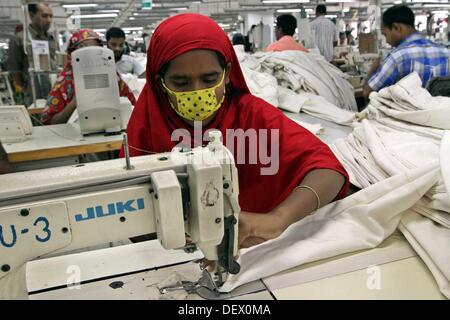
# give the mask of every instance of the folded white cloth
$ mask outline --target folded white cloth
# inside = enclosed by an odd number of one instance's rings
[[[273,75],[277,79],[280,86],[291,89],[297,93],[304,91],[322,96],[330,103],[346,110],[357,110],[356,101],[354,97],[354,89],[347,80],[348,76],[319,56],[310,53],[306,53],[299,51],[283,51],[281,52],[259,52],[250,56],[241,56],[239,58],[242,69],[251,69],[255,71]]]
[[[441,291],[446,297],[450,299],[450,252],[449,248],[450,240],[450,229],[434,223],[430,220],[414,212],[413,208],[405,213],[402,218],[399,225],[399,229],[404,235],[408,241],[427,266],[434,277]]]
[[[389,87],[384,88],[378,92],[372,92],[370,96],[370,106],[376,109],[386,116],[410,123],[417,124],[423,126],[441,129],[450,129],[450,97],[434,97],[425,89],[421,85],[421,80],[417,73],[413,72],[399,81],[395,84]],[[381,117],[378,113],[376,117]],[[370,114],[374,115],[375,111]]]
[[[243,74],[246,82],[248,86],[251,93],[256,96],[275,106],[278,106],[278,88],[277,79],[273,76],[269,74],[265,73],[258,72],[250,69],[251,68],[242,67]]]
[[[309,123],[294,119],[290,119],[292,120],[315,135],[320,135],[324,130],[321,124],[313,124]]]
[[[306,263],[358,250],[376,247],[396,229],[401,217],[401,213],[414,205],[436,182],[439,177],[439,164],[435,162],[421,168],[402,173],[362,190],[346,198],[323,207],[313,214],[292,225],[279,237],[256,246],[240,251],[239,261],[242,270],[236,275],[231,275],[220,290],[228,292],[241,285]]]

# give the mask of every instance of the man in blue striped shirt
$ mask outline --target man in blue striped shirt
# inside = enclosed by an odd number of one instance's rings
[[[437,77],[444,77],[450,75],[450,50],[440,46],[425,38],[414,28],[415,17],[411,9],[403,5],[391,7],[383,13],[381,30],[387,42],[395,48],[384,58],[380,65],[379,61],[375,62],[371,70],[367,81],[364,87],[364,97],[367,99],[371,91],[378,91],[383,88],[394,84],[402,78],[415,71],[418,73],[422,80],[422,86],[425,87],[430,78]]]

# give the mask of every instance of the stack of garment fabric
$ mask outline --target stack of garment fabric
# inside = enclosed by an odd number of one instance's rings
[[[400,80],[397,84],[382,89],[378,92],[372,92],[370,96],[370,101],[366,113],[370,113],[369,118],[374,119],[385,117],[390,117],[395,120],[422,126],[427,128],[446,129],[450,129],[450,98],[441,96],[434,97],[425,89],[421,87],[421,80],[417,73],[415,72]]]
[[[292,78],[295,83],[294,85],[286,83],[283,79],[277,79],[273,71],[269,70],[261,65],[261,61],[271,56],[276,56],[284,52],[280,52],[248,54],[239,46],[235,46],[235,50],[237,55],[247,84],[252,94],[284,110],[295,113],[303,112],[322,119],[343,125],[351,126],[356,117],[356,113],[337,106],[339,99],[335,99],[331,89],[330,91],[327,84],[316,85],[319,90],[312,89],[308,87],[310,82],[318,83],[322,82],[317,77],[307,82],[301,74],[296,74]],[[331,86],[338,92],[333,83],[339,83],[343,91],[345,91],[344,97],[350,101],[348,103],[351,107],[352,111],[355,102],[353,90],[346,79],[346,75],[327,62],[319,55],[308,54],[314,59],[318,59],[326,70],[329,68],[331,73],[334,74],[332,82],[329,78],[325,78]],[[294,74],[295,70],[286,72],[278,70],[278,74]],[[288,53],[297,54],[295,51],[285,51],[284,54]],[[325,94],[325,97],[318,95],[319,91]],[[298,86],[299,81],[307,86]],[[303,58],[304,53],[299,52]],[[287,66],[283,68],[287,71]]]
[[[450,131],[446,131],[450,122],[437,119],[435,112],[444,117],[450,102],[442,97],[431,97],[417,80],[417,75],[413,74],[378,94],[372,94],[369,109],[361,115],[367,117],[359,123],[354,123],[354,130],[346,139],[338,139],[330,146],[349,174],[351,183],[363,189],[346,198],[323,207],[313,214],[290,226],[280,237],[240,252],[241,273],[230,278],[222,289],[226,291],[253,280],[259,279],[296,266],[358,250],[376,247],[398,228],[429,269],[443,295],[450,299]]]
[[[291,90],[283,87],[278,87],[278,104],[279,108],[295,113],[303,112],[324,120],[347,126],[351,126],[356,118],[356,113],[339,108],[326,100],[325,98],[309,93],[302,93],[298,94]]]
[[[307,92],[323,97],[332,104],[338,107],[346,110],[357,111],[357,107],[353,88],[347,80],[348,76],[331,64],[324,60],[322,56],[311,53],[307,53],[299,51],[284,51],[280,52],[258,52],[252,56],[258,61],[257,69],[252,70],[270,74],[276,78],[280,86],[290,89],[296,93]],[[241,64],[252,69],[252,65],[246,66],[245,61]]]
[[[240,64],[247,85],[251,93],[256,96],[277,107],[279,106],[278,95],[279,97],[277,80],[272,74],[255,71],[259,69],[258,60],[252,55],[244,51],[244,45],[235,45],[234,48]]]
[[[421,81],[416,72],[402,79],[396,84],[371,94],[369,106],[359,117],[364,118],[359,125],[355,125],[354,131],[347,138],[335,141],[331,148],[349,173],[352,184],[361,188],[365,188],[394,176],[436,161],[440,163],[440,174],[435,184],[410,208],[404,212],[398,227],[431,271],[444,295],[449,297],[450,281],[450,162],[449,132],[450,126],[450,97],[434,97],[421,86]]]

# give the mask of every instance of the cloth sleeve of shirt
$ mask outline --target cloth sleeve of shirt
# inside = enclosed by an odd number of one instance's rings
[[[268,213],[285,200],[300,183],[309,172],[318,169],[330,169],[343,175],[346,181],[336,198],[342,198],[348,190],[349,179],[345,170],[327,145],[322,142],[310,132],[287,117],[278,109],[261,99],[248,95],[240,98],[239,107],[239,128],[247,129],[254,128],[262,129],[267,138],[258,142],[260,156],[262,149],[264,154],[270,155],[271,174],[267,173],[268,165],[253,165],[239,161],[237,147],[231,148],[226,134],[224,140],[226,144],[235,155],[237,168],[239,173],[239,187],[240,191],[239,202],[243,211],[262,213]],[[261,168],[265,167],[266,174],[262,174]],[[265,195],[263,199],[259,199],[257,195]],[[246,149],[246,153],[250,154],[250,149]],[[266,193],[270,187],[271,193]]]
[[[381,65],[375,73],[368,79],[368,84],[373,91],[378,91],[383,88],[394,84],[397,80],[398,74],[397,63],[390,53],[383,61]]]
[[[146,68],[137,61],[136,59],[132,58],[133,66],[133,71],[135,75],[139,76],[146,71]]]
[[[73,95],[68,96],[68,86],[71,86],[71,81],[68,81],[65,77],[63,79],[55,83],[55,84],[48,96],[46,106],[41,116],[41,123],[48,124],[54,115],[62,111],[70,101],[72,99]]]
[[[20,38],[16,37],[12,38],[9,45],[8,66],[8,70],[13,73],[21,72],[23,68],[24,60],[24,56],[23,46],[21,45]]]

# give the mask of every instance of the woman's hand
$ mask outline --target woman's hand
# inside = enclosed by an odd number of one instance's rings
[[[245,212],[241,212],[239,215],[239,228],[238,244],[239,248],[247,248],[277,237],[289,226],[284,222],[282,218],[274,213],[260,214]]]

